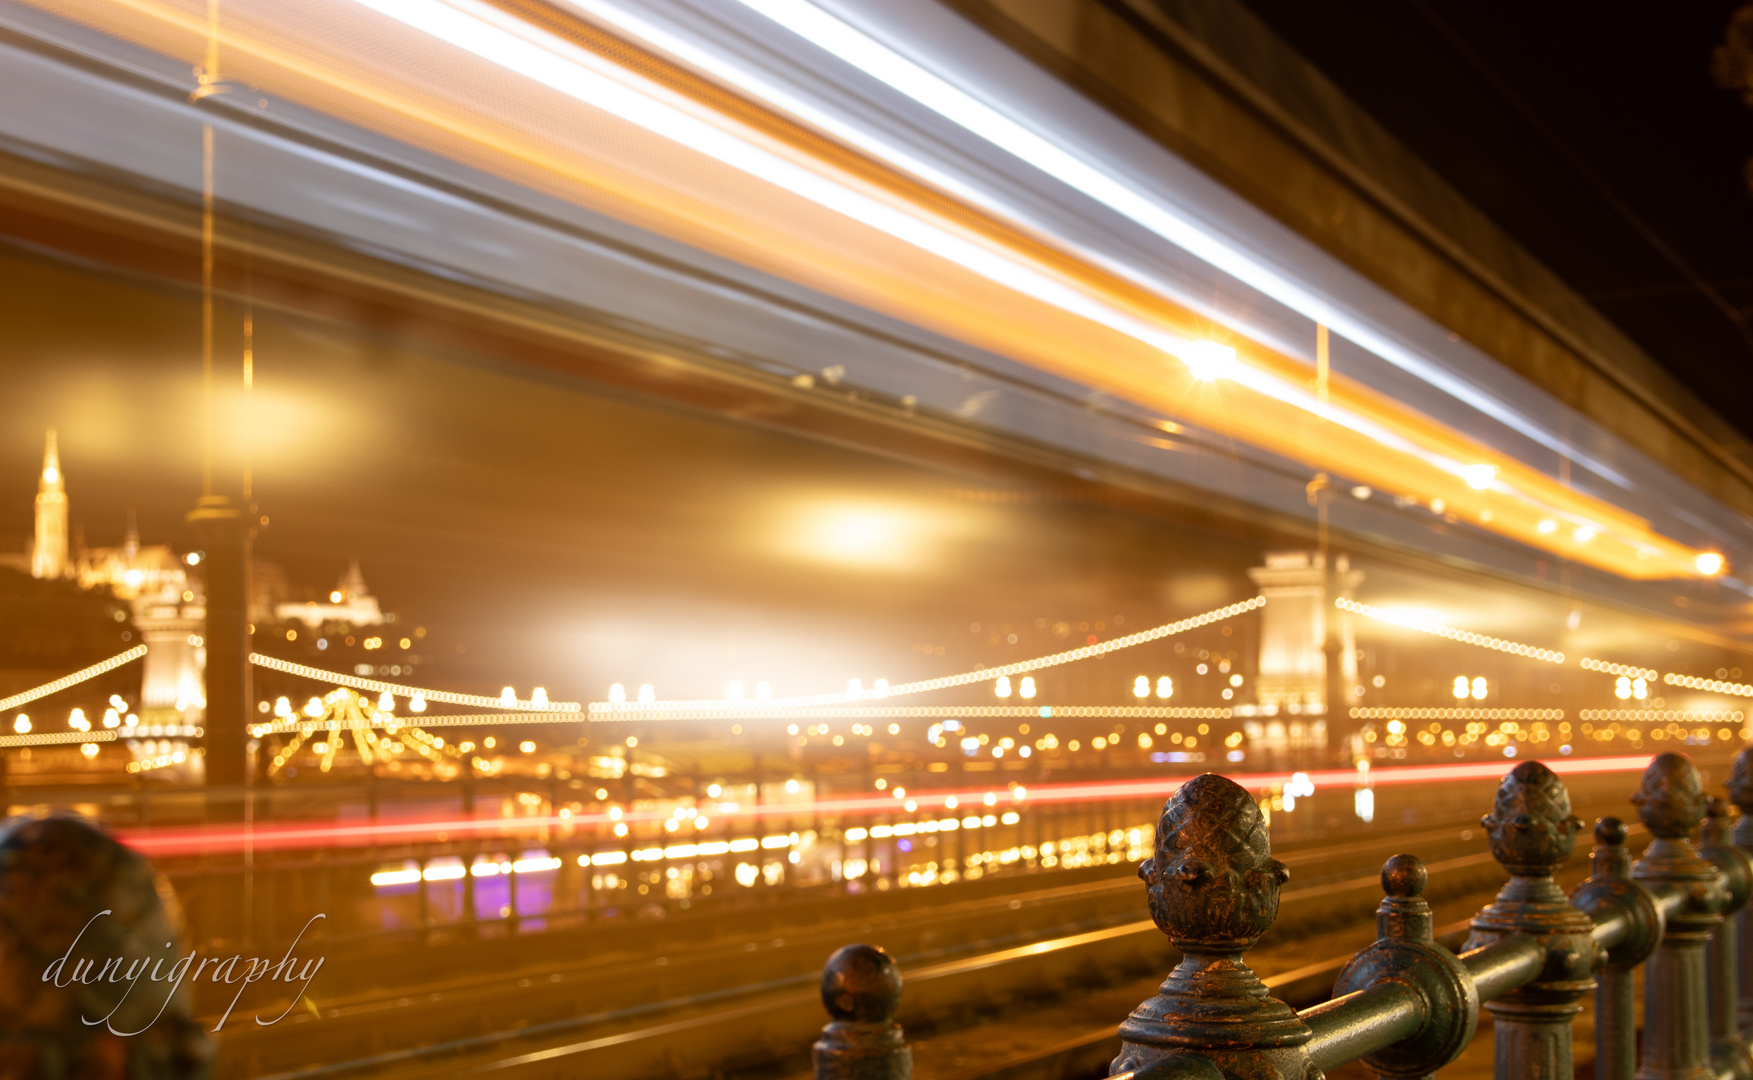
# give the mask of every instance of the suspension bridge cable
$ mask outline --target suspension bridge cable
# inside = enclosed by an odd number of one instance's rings
[[[524,713],[577,713],[581,711],[580,702],[538,702],[527,700],[507,701],[501,698],[462,694],[390,683],[316,668],[251,652],[249,661],[256,666],[310,679],[329,682],[336,685],[407,697],[418,696],[428,701]]]
[[[656,717],[675,712],[694,712],[702,710],[770,710],[863,702],[978,683],[1095,657],[1144,644],[1255,610],[1265,604],[1265,597],[1256,597],[1225,607],[1121,637],[1025,661],[872,690],[739,702],[716,699],[626,703],[620,702],[593,702],[588,707],[593,719],[623,719],[626,713]]]
[[[147,645],[141,644],[125,652],[47,683],[0,700],[0,712],[53,694],[108,672],[142,657],[147,653]]]

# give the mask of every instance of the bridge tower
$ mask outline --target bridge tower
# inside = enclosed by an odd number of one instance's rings
[[[1264,565],[1247,571],[1268,602],[1264,609],[1255,688],[1259,705],[1273,714],[1281,713],[1321,716],[1328,713],[1330,702],[1336,707],[1353,705],[1357,669],[1355,639],[1349,615],[1334,609],[1333,598],[1350,596],[1365,575],[1351,568],[1345,556],[1337,556],[1331,572],[1319,552],[1298,551],[1267,553]],[[1346,729],[1344,716],[1325,716],[1330,733]],[[1337,652],[1337,669],[1330,674],[1328,652]],[[1337,693],[1330,694],[1329,678],[1338,681]]]

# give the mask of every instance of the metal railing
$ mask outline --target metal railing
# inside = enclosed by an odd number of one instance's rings
[[[1538,761],[1520,763],[1502,780],[1484,825],[1493,855],[1511,877],[1492,902],[1475,915],[1459,956],[1435,942],[1424,865],[1413,855],[1396,855],[1384,865],[1375,943],[1351,957],[1337,976],[1330,1001],[1299,1011],[1273,998],[1243,956],[1273,923],[1288,870],[1272,856],[1261,809],[1246,790],[1220,775],[1204,774],[1181,787],[1163,806],[1153,855],[1140,866],[1151,916],[1183,957],[1155,994],[1118,1025],[1122,1050],[1109,1069],[1112,1080],[1315,1080],[1338,1066],[1359,1060],[1382,1077],[1424,1078],[1457,1059],[1473,1040],[1482,1006],[1492,1015],[1496,1080],[1568,1080],[1573,1076],[1572,1021],[1594,991],[1597,1078],[1607,1080],[1753,1080],[1753,928],[1745,927],[1753,871],[1753,748],[1737,756],[1726,790],[1742,814],[1731,835],[1726,802],[1708,796],[1690,759],[1670,752],[1652,760],[1632,801],[1652,840],[1634,863],[1622,821],[1604,817],[1596,824],[1591,876],[1567,897],[1552,876],[1572,856],[1581,827],[1561,779]],[[913,1058],[897,1022],[902,976],[891,958],[879,948],[856,944],[837,951],[823,970],[822,999],[833,1019],[813,1048],[816,1080],[908,1080]],[[1644,989],[1640,1062],[1634,976],[1642,965]]]

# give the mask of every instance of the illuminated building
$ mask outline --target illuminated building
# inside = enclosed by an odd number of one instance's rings
[[[365,583],[358,562],[354,559],[326,601],[284,602],[274,606],[274,614],[282,621],[303,623],[308,629],[315,630],[327,623],[339,623],[351,626],[375,626],[387,622],[377,598],[370,593]]]
[[[30,572],[36,579],[65,577],[70,569],[68,561],[68,509],[64,478],[59,463],[56,432],[51,428],[45,435],[44,461],[35,502],[35,531],[30,556]]]
[[[206,700],[203,691],[205,607],[200,576],[189,571],[200,557],[179,558],[168,545],[142,545],[132,516],[121,546],[69,549],[68,500],[65,475],[60,466],[56,431],[46,433],[44,459],[35,506],[34,534],[28,557],[6,559],[4,564],[27,570],[36,579],[73,581],[81,591],[106,591],[127,604],[132,623],[149,650],[141,665],[140,716],[165,721],[172,712],[189,722],[197,722]]]

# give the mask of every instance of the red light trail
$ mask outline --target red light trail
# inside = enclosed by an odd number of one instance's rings
[[[389,846],[519,836],[538,842],[540,831],[661,822],[673,816],[659,811],[639,811],[616,818],[607,813],[499,818],[403,818],[354,823],[312,821],[115,831],[117,839],[143,854],[162,857],[281,850]],[[751,828],[764,819],[796,819],[804,817],[937,816],[1006,811],[1031,806],[1168,796],[1192,776],[1050,784],[1028,787],[914,793],[915,811],[904,810],[905,800],[883,795],[725,808],[704,813],[713,823],[745,821]],[[1361,779],[1373,787],[1441,781],[1497,780],[1507,771],[1505,762],[1400,766],[1363,771],[1339,769],[1308,771],[1305,776],[1318,787],[1357,787]],[[1561,776],[1644,770],[1652,759],[1650,755],[1549,760],[1542,762]],[[1290,772],[1230,774],[1230,778],[1256,792],[1284,786],[1297,774]],[[670,842],[704,839],[691,830],[665,838]],[[598,843],[613,843],[616,838],[603,835]]]

